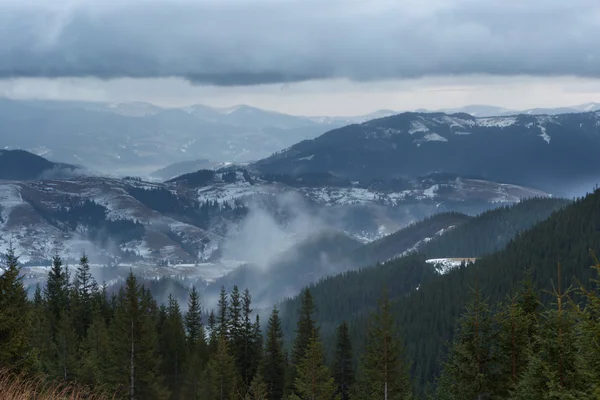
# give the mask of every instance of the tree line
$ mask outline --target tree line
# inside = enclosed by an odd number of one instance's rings
[[[310,290],[303,290],[292,346],[286,346],[279,309],[274,305],[264,329],[257,313],[252,308],[252,299],[248,289],[242,292],[236,286],[229,294],[222,288],[217,308],[206,315],[197,288],[191,288],[185,313],[172,295],[166,304],[159,304],[131,272],[117,293],[109,295],[106,285],[99,285],[91,275],[88,257],[82,256],[73,276],[59,256],[55,256],[44,287],[37,286],[33,299],[29,299],[19,276],[19,264],[13,250],[9,250],[4,259],[4,272],[0,277],[0,368],[31,376],[43,375],[49,382],[72,382],[112,398],[133,399],[201,399],[212,400],[291,399],[373,399],[387,394],[388,399],[404,399],[412,396],[412,387],[402,344],[392,317],[389,300],[383,298],[371,321],[365,351],[362,355],[354,354],[347,322],[338,327],[335,358],[326,360],[319,328],[314,317],[315,307]],[[356,359],[360,360],[358,370],[354,367]]]

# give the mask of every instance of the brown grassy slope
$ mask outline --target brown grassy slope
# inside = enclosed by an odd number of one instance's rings
[[[41,378],[33,378],[16,375],[9,372],[0,370],[0,396],[2,400],[23,400],[27,399],[46,400],[78,400],[82,399],[93,400],[108,400],[108,397],[93,393],[89,388],[66,384],[58,382],[48,382]]]

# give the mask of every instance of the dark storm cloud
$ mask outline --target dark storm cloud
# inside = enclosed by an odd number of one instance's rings
[[[342,78],[361,81],[441,75],[473,74],[600,77],[600,3],[596,0],[421,0],[417,1],[387,0],[274,0],[126,1],[122,2],[78,1],[41,2],[0,0],[0,77],[86,77],[113,78],[122,77],[145,78],[178,76],[199,83],[225,86],[304,81],[313,79]]]

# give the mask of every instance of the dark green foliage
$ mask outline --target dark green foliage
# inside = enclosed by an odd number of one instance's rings
[[[581,334],[578,339],[579,341],[579,346],[582,350],[582,361],[587,372],[589,381],[591,384],[590,392],[596,399],[600,397],[600,295],[599,291],[600,287],[600,281],[597,276],[590,281],[592,288],[587,288],[580,284],[580,291],[584,297],[586,302],[586,307],[580,315],[582,320],[581,329]],[[595,264],[594,268],[600,276],[600,263],[594,255]]]
[[[497,330],[497,336],[492,351],[494,356],[495,370],[492,378],[495,382],[495,396],[501,398],[506,398],[517,385],[528,363],[529,358],[535,349],[535,333],[538,319],[537,310],[537,297],[527,282],[523,290],[512,296],[508,296],[505,302],[499,304],[498,311],[494,317]]]
[[[111,346],[111,367],[110,381],[114,387],[120,389],[122,393],[127,393],[131,398],[156,399],[162,399],[167,397],[168,393],[164,386],[160,371],[160,359],[158,351],[158,344],[156,328],[156,306],[150,296],[138,283],[134,275],[130,273],[125,285],[120,291],[115,312],[115,316],[110,330]]]
[[[187,335],[187,339],[189,348],[192,349],[199,345],[204,345],[205,337],[202,320],[202,312],[201,303],[198,291],[195,287],[192,287],[189,296],[188,305],[188,309],[185,315],[185,327]]]
[[[161,371],[161,375],[165,377],[166,386],[171,393],[171,398],[178,399],[184,382],[184,368],[189,349],[186,343],[186,335],[184,327],[183,320],[179,305],[173,296],[169,296],[168,303],[164,320],[159,325],[159,350],[162,355]]]
[[[597,262],[587,253],[587,248],[600,248],[600,192],[579,200],[529,231],[518,234],[503,250],[483,257],[474,265],[464,265],[441,275],[425,260],[430,256],[417,253],[380,265],[326,279],[304,290],[301,295],[282,305],[283,321],[275,307],[266,326],[264,345],[259,317],[253,313],[250,292],[233,289],[230,295],[222,288],[216,313],[211,311],[206,325],[210,338],[206,345],[199,294],[195,288],[189,293],[188,310],[183,316],[174,297],[159,307],[149,291],[131,274],[117,296],[110,298],[105,287],[98,289],[91,278],[88,261],[82,258],[72,286],[59,257],[55,258],[45,290],[37,288],[28,302],[19,278],[15,254],[1,277],[0,339],[14,333],[18,346],[13,348],[10,341],[0,341],[0,368],[5,365],[4,357],[16,357],[15,368],[108,390],[118,398],[157,399],[232,399],[333,398],[334,392],[342,399],[384,399],[387,381],[388,399],[411,398],[413,383],[418,395],[437,393],[439,398],[508,399],[589,399],[598,397],[600,329],[598,325],[600,310],[595,280],[590,290],[578,283],[580,290],[567,296],[560,292],[545,292],[556,278],[553,266],[561,261],[560,283],[587,282],[594,270],[587,267]],[[519,223],[533,223],[536,213],[552,208],[551,202],[535,200],[497,212],[511,221],[505,232],[514,232]],[[464,222],[454,232],[482,218],[473,230],[483,237],[485,224],[500,236],[502,219],[487,213]],[[469,249],[472,244],[484,253],[490,249],[488,239],[472,242],[466,229],[449,249]],[[292,368],[288,368],[283,335],[291,349]],[[388,287],[389,298],[376,307],[383,287]],[[477,287],[475,299],[469,299],[470,287]],[[450,232],[427,243],[432,244],[449,236]],[[19,319],[19,330],[8,329]],[[546,304],[546,312],[537,313]],[[325,365],[333,365],[332,374]]]
[[[322,346],[314,331],[312,336],[309,340],[308,345],[304,354],[297,364],[297,375],[294,381],[294,392],[290,397],[291,400],[308,400],[325,399],[340,400],[340,395],[336,393],[336,386],[329,370],[325,364],[322,350]]]
[[[91,386],[102,386],[108,383],[110,368],[110,360],[108,356],[110,353],[110,344],[108,328],[104,317],[99,309],[96,306],[92,314],[91,323],[87,331],[87,335],[81,344],[80,350],[81,362],[80,360],[79,379],[81,382]]]
[[[492,319],[489,306],[485,300],[481,298],[481,293],[476,290],[465,314],[458,321],[458,331],[450,348],[448,358],[443,365],[443,372],[441,376],[438,391],[438,398],[448,400],[473,399],[489,399],[494,392],[492,377],[492,355],[491,346],[495,339],[492,327]]]
[[[464,223],[468,223],[472,218],[466,215],[458,213],[440,213],[413,224],[381,239],[368,244],[360,248],[353,252],[353,259],[360,261],[358,265],[365,266],[374,264],[378,262],[384,262],[394,257],[398,257],[403,252],[412,248],[424,238],[435,238],[437,233],[443,230],[454,229]]]
[[[543,312],[536,337],[536,348],[530,358],[526,369],[514,393],[513,400],[546,400],[555,399],[580,400],[591,399],[590,377],[587,372],[578,347],[578,339],[577,324],[574,310],[566,304],[568,292],[562,293],[560,283],[554,293],[556,306]]]
[[[366,347],[359,368],[359,377],[352,398],[359,400],[378,399],[402,400],[411,398],[413,392],[410,378],[408,365],[405,358],[403,345],[391,313],[391,305],[386,293],[381,301],[379,308],[370,320]]]
[[[232,328],[232,350],[236,362],[236,366],[238,374],[241,378],[241,384],[245,391],[249,388],[256,373],[260,359],[262,344],[262,336],[260,332],[260,324],[258,320],[254,325],[252,319],[251,297],[249,291],[245,290],[241,299],[236,285],[231,295],[230,319]]]
[[[63,265],[62,259],[58,255],[54,255],[52,262],[52,266],[48,274],[46,285],[44,292],[44,294],[49,312],[49,319],[51,326],[52,336],[56,333],[58,327],[58,323],[61,313],[67,308],[69,300],[69,277],[68,270]]]
[[[19,371],[26,371],[30,369],[35,361],[34,354],[29,348],[29,331],[31,322],[30,315],[30,307],[27,299],[27,295],[20,278],[18,260],[11,246],[4,256],[4,271],[0,277],[0,366],[9,366]]]
[[[568,205],[570,201],[560,198],[535,198],[522,201],[514,205],[506,206],[487,211],[461,224],[454,224],[457,226],[442,235],[425,244],[419,249],[430,258],[461,257],[465,258],[472,257],[479,257],[504,248],[507,244],[519,234],[537,223],[546,219],[554,212]]]
[[[214,354],[217,348],[219,335],[217,324],[217,320],[215,314],[211,309],[208,319],[209,338],[208,341],[208,349],[210,354]]]
[[[84,253],[80,259],[79,265],[76,271],[73,287],[73,299],[72,303],[73,315],[75,326],[75,331],[80,338],[84,337],[91,323],[93,303],[94,296],[98,290],[97,284],[91,273],[89,263],[87,256]]]
[[[234,358],[230,355],[228,343],[224,336],[220,336],[216,353],[212,357],[206,369],[207,378],[207,382],[210,387],[209,391],[213,395],[208,397],[209,399],[222,400],[232,400],[238,397],[238,389],[239,379],[236,371]]]
[[[336,386],[336,394],[340,396],[340,400],[348,400],[350,397],[350,391],[355,380],[354,375],[352,345],[348,328],[348,324],[344,321],[339,327],[337,332],[335,354],[333,369],[333,374]]]
[[[283,334],[278,309],[274,307],[269,317],[264,350],[261,366],[261,373],[269,394],[268,397],[269,400],[279,400],[283,397],[286,381],[286,356],[283,341]]]
[[[295,332],[296,334],[293,344],[291,356],[291,368],[289,378],[289,382],[293,384],[297,375],[297,367],[302,359],[304,358],[310,342],[313,337],[319,334],[319,331],[315,321],[314,316],[316,309],[310,289],[304,289],[301,295],[301,304],[298,310],[298,319]]]
[[[53,361],[50,367],[50,375],[59,378],[66,380],[72,380],[76,378],[79,373],[78,368],[78,356],[77,352],[78,344],[78,338],[74,328],[74,324],[72,316],[68,310],[64,310],[60,316],[58,328],[53,344]]]
[[[216,322],[216,331],[219,338],[229,339],[231,331],[230,330],[229,309],[229,305],[225,288],[222,285],[219,297],[218,306],[218,312]]]

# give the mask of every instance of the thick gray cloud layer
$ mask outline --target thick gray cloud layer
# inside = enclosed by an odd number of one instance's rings
[[[429,76],[474,74],[600,77],[600,2],[596,0],[395,0],[179,0],[71,1],[44,2],[0,0],[0,78],[21,77],[182,77],[198,83],[221,85],[248,85],[332,78],[345,78],[361,81]]]

